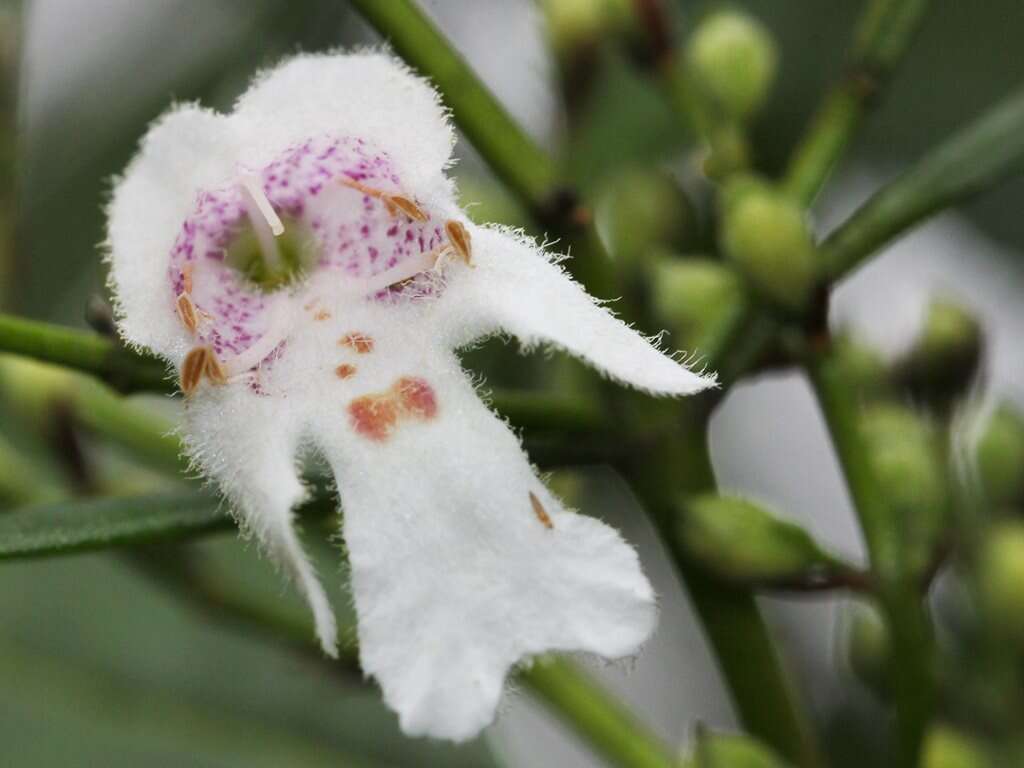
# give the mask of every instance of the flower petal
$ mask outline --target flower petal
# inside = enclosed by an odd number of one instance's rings
[[[714,376],[695,373],[662,352],[650,341],[628,326],[603,307],[529,239],[505,229],[470,227],[473,247],[472,260],[475,269],[464,270],[451,279],[443,296],[454,344],[466,344],[481,336],[503,331],[516,336],[527,346],[548,343],[565,350],[617,380],[654,394],[677,395],[692,394],[715,384]]]
[[[293,508],[307,496],[296,471],[296,459],[303,422],[276,399],[255,394],[242,383],[231,385],[205,389],[191,398],[186,408],[185,443],[193,460],[201,466],[205,474],[216,481],[230,501],[244,531],[255,535],[264,550],[293,579],[312,609],[318,638],[326,654],[337,656],[336,623],[330,604],[295,531],[293,519]]]
[[[345,54],[301,54],[264,73],[239,100],[232,116],[247,148],[246,161],[257,166],[267,163],[286,147],[319,135],[364,137],[389,152],[410,191],[429,196],[429,191],[440,185],[447,189],[449,184],[442,173],[450,158],[455,137],[436,91],[396,58],[383,52],[367,51]]]
[[[635,654],[656,624],[655,597],[632,548],[611,528],[595,519],[568,511],[543,486],[508,427],[483,405],[453,357],[431,368],[425,379],[436,397],[434,418],[405,421],[383,439],[325,432],[319,437],[335,470],[344,509],[344,535],[349,553],[363,668],[381,683],[387,703],[398,712],[406,733],[458,740],[470,739],[493,720],[508,669],[526,657],[552,650],[587,651],[613,658]]]
[[[152,125],[142,142],[138,153],[115,188],[108,210],[108,244],[112,286],[116,299],[120,331],[129,343],[146,347],[173,359],[182,357],[189,341],[175,313],[174,299],[167,286],[168,253],[185,221],[194,208],[199,190],[223,185],[236,171],[236,144],[232,139],[228,122],[213,112],[191,105],[184,105],[172,111]]]

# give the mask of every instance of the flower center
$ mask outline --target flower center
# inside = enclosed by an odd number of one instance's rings
[[[315,276],[330,273],[330,279],[316,281],[317,286],[356,300],[389,300],[437,291],[436,281],[418,279],[432,269],[445,248],[462,254],[461,242],[455,247],[445,223],[437,220],[403,188],[389,157],[358,137],[318,137],[289,148],[262,169],[243,171],[236,183],[219,189],[200,190],[194,212],[185,220],[170,255],[168,274],[170,291],[183,324],[199,346],[208,347],[216,359],[224,363],[229,376],[260,364],[288,336],[294,302],[301,306],[308,298],[299,295]]]

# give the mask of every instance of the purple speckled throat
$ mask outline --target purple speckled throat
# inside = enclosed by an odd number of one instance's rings
[[[313,271],[327,270],[337,273],[339,281],[357,282],[380,274],[413,257],[436,250],[445,242],[444,225],[421,208],[422,220],[399,214],[376,193],[402,196],[401,181],[388,157],[357,137],[321,137],[290,148],[265,167],[251,172],[277,214],[305,231]],[[267,330],[275,303],[290,300],[293,291],[287,287],[267,294],[249,282],[238,270],[226,263],[227,249],[251,226],[242,187],[238,184],[214,190],[200,190],[194,212],[184,221],[170,255],[168,276],[173,300],[187,292],[199,316],[205,319],[196,329],[197,341],[212,348],[218,357],[231,359],[255,344]]]

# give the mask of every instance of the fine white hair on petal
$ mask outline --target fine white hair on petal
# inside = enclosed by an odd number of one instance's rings
[[[180,358],[189,341],[176,315],[167,275],[170,251],[177,233],[194,207],[199,189],[221,186],[235,172],[237,144],[226,121],[215,113],[193,105],[182,105],[167,113],[151,126],[141,144],[139,151],[115,186],[108,208],[107,250],[111,270],[110,275],[121,333],[129,343],[149,348],[171,359]]]
[[[219,483],[244,531],[255,536],[266,553],[292,578],[310,606],[314,617],[316,633],[324,652],[333,657],[337,655],[337,631],[333,610],[297,535],[293,521],[294,507],[307,496],[295,468],[303,421],[275,399],[257,395],[242,383],[209,389],[190,399],[185,412],[184,437],[189,453],[206,475]]]
[[[687,395],[715,385],[715,376],[696,373],[659,350],[657,346],[617,318],[592,297],[530,239],[505,228],[471,226],[474,268],[452,278],[441,300],[446,312],[453,345],[462,345],[481,335],[506,332],[518,337],[524,345],[551,344],[578,357],[614,379],[655,395]]]
[[[440,184],[448,191],[449,183],[442,173],[450,159],[455,137],[438,93],[431,85],[388,52],[369,50],[351,53],[300,54],[261,74],[237,103],[232,117],[244,139],[248,162],[266,163],[286,146],[320,134],[362,137],[383,149],[392,157],[409,191],[428,196]]]
[[[341,494],[363,669],[378,680],[405,733],[460,741],[473,737],[494,719],[507,673],[517,662],[548,651],[584,651],[615,659],[635,654],[653,631],[657,618],[655,596],[634,551],[613,529],[595,519],[566,510],[541,483],[510,428],[486,408],[453,357],[439,355],[424,374],[437,395],[437,418],[403,425],[384,442],[352,438],[325,427],[318,439],[334,468]],[[532,493],[548,521],[535,509]]]

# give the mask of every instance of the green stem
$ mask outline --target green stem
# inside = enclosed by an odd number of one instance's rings
[[[879,92],[887,83],[910,44],[928,9],[929,0],[871,0],[864,13],[851,54],[846,76],[827,94],[795,151],[784,178],[784,189],[804,205],[810,206],[845,150],[868,108],[876,102]]]
[[[74,329],[7,315],[0,315],[0,351],[23,355],[42,361],[54,363],[92,374],[119,387],[130,390],[173,391],[173,384],[167,373],[167,366],[154,358],[137,355],[121,347],[112,340],[93,332]]]
[[[631,768],[670,768],[675,765],[670,751],[610,695],[579,667],[565,660],[539,660],[529,668],[520,673],[518,678],[564,722],[571,727],[599,754],[606,758],[610,764]]]
[[[419,7],[410,0],[349,0],[363,16],[395,50],[401,57],[423,75],[431,79],[444,96],[457,124],[489,164],[499,178],[533,210],[543,210],[551,203],[558,184],[558,175],[550,158],[516,123]]]
[[[835,280],[852,270],[886,243],[935,212],[969,198],[1012,174],[1024,171],[1024,88],[1018,90],[933,150],[908,171],[879,191],[821,244],[827,278]]]
[[[8,352],[90,373],[126,392],[150,391],[167,393],[176,391],[172,378],[167,374],[165,364],[155,359],[137,354],[98,334],[7,315],[0,314],[0,352]],[[552,395],[536,392],[523,393],[500,391],[493,391],[491,399],[493,406],[515,426],[526,429],[556,429],[562,432],[579,433],[600,432],[608,428],[607,416],[599,408],[577,396]],[[91,416],[99,429],[109,412],[106,408]],[[123,426],[130,428],[131,415]]]
[[[689,559],[676,534],[678,501],[681,497],[715,490],[715,482],[706,440],[706,412],[695,405],[684,409],[677,435],[633,459],[624,469],[635,491],[649,512],[685,583],[693,606],[700,619],[741,720],[750,733],[772,747],[795,764],[807,767],[820,764],[810,725],[797,702],[751,590],[726,584],[702,570]],[[675,408],[659,403],[653,407],[667,411]]]
[[[890,508],[876,481],[870,455],[860,432],[856,395],[847,383],[848,379],[837,360],[826,352],[815,357],[809,365],[809,375],[832,439],[865,540],[872,568],[877,580],[879,598],[892,640],[891,669],[897,723],[900,764],[906,768],[916,768],[924,733],[935,707],[934,642],[930,620],[918,589],[916,576],[905,559],[898,520]]]

